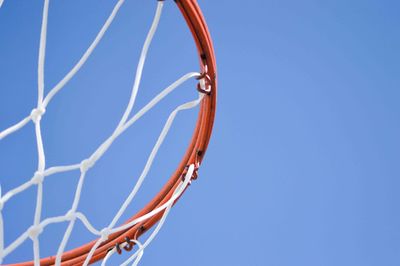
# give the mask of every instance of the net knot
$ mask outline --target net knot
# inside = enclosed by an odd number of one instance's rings
[[[31,180],[32,183],[37,185],[43,182],[45,175],[44,177],[44,173],[40,171],[36,171],[34,174],[34,175]]]
[[[107,227],[105,228],[103,228],[100,232],[100,237],[102,241],[104,241],[108,239],[108,238],[111,233],[111,229]]]
[[[28,234],[29,236],[32,240],[36,238],[37,238],[37,236],[43,232],[43,227],[41,225],[33,226],[35,225],[31,226],[28,230]]]
[[[45,112],[46,111],[45,108],[44,108],[40,106],[41,107],[34,108],[31,112],[30,116],[32,121],[35,123],[39,122],[40,121],[42,116]]]
[[[91,159],[86,159],[82,161],[81,160],[80,167],[81,172],[87,172],[95,163],[95,161]]]
[[[67,220],[71,221],[76,219],[76,214],[73,210],[69,210],[66,214],[65,217]]]

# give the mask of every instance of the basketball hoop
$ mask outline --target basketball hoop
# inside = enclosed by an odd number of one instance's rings
[[[31,262],[20,262],[12,265],[86,265],[102,260],[103,266],[113,254],[128,254],[128,259],[121,265],[138,264],[144,250],[157,234],[164,222],[171,208],[182,195],[192,180],[196,179],[210,139],[215,115],[217,89],[215,56],[210,35],[202,13],[196,0],[179,0],[175,1],[191,32],[198,51],[200,71],[187,73],[167,87],[134,115],[132,111],[139,86],[147,51],[157,28],[165,1],[157,1],[157,7],[153,21],[143,46],[137,68],[135,80],[128,105],[118,125],[110,136],[88,157],[73,165],[59,166],[47,168],[41,133],[41,121],[46,115],[46,108],[53,98],[78,71],[90,56],[117,14],[125,0],[119,0],[94,40],[78,62],[57,85],[52,88],[46,96],[44,92],[44,68],[49,0],[44,1],[38,65],[38,104],[26,117],[14,125],[0,132],[0,140],[4,141],[6,137],[22,128],[30,122],[34,123],[39,162],[37,169],[29,181],[7,192],[0,192],[0,263],[22,243],[31,240],[33,244],[33,257]],[[155,105],[180,85],[191,79],[198,79],[198,98],[178,106],[169,116],[154,146],[143,170],[132,190],[108,226],[97,230],[84,214],[78,211],[78,205],[86,173],[93,167],[118,137],[122,134]],[[159,192],[143,208],[120,225],[119,220],[138,191],[150,168],[160,146],[168,132],[178,112],[195,107],[200,104],[198,116],[190,144],[175,171]],[[46,178],[54,174],[75,170],[80,170],[80,176],[72,206],[66,214],[41,220],[40,216],[42,203],[42,188]],[[37,188],[37,196],[34,221],[31,226],[8,246],[4,246],[4,236],[7,232],[7,225],[3,223],[2,209],[14,196],[33,186]],[[68,224],[56,255],[41,259],[39,248],[39,235],[51,224],[64,222]],[[94,236],[93,241],[68,251],[64,251],[76,221],[81,222]],[[142,241],[140,237],[154,227],[147,240]],[[0,8],[4,1],[0,0]]]

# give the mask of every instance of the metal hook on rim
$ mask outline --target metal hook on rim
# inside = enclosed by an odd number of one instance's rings
[[[206,64],[204,67],[204,72],[203,72],[195,79],[199,80],[199,83],[197,85],[197,90],[201,93],[203,93],[209,95],[211,92],[211,79],[207,72],[208,72],[208,68]]]
[[[126,236],[125,239],[126,244],[124,245],[123,249],[127,251],[131,251],[133,248],[134,244],[128,236]]]

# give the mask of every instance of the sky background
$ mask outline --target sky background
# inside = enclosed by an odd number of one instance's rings
[[[400,266],[400,103],[400,22],[398,1],[221,1],[199,0],[214,40],[218,69],[218,101],[214,132],[198,178],[174,208],[156,239],[145,251],[141,265],[334,266]],[[90,155],[115,128],[128,101],[140,49],[155,10],[155,1],[137,1],[127,0],[107,33],[86,64],[49,105],[43,118],[43,135],[48,167],[76,163]],[[195,81],[188,81],[123,135],[87,175],[79,208],[98,229],[107,224],[132,187],[169,113],[179,104],[196,98]],[[37,102],[37,63],[42,7],[42,1],[6,0],[0,10],[0,131],[28,115]],[[115,1],[54,1],[50,2],[47,50],[45,68],[45,87],[47,93],[80,58],[113,8]],[[145,66],[135,112],[162,89],[187,72],[198,71],[196,51],[189,32],[172,1],[166,1],[164,11]],[[175,168],[190,138],[198,110],[192,110],[179,114],[143,187],[128,212],[133,213],[153,196]],[[24,129],[0,142],[0,180],[3,193],[28,180],[35,170],[37,161],[33,126],[30,122]],[[75,171],[53,176],[45,181],[43,218],[63,214],[70,208],[79,173]],[[35,189],[31,188],[7,202],[3,210],[7,245],[27,229],[33,219]],[[53,255],[61,238],[65,223],[48,227],[41,236],[41,255]],[[83,244],[94,237],[78,222],[68,247]],[[4,262],[13,262],[32,258],[32,242],[28,240]],[[119,263],[120,259],[116,256],[110,265]]]

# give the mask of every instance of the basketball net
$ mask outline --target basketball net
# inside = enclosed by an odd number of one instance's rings
[[[49,225],[60,223],[67,224],[62,240],[58,247],[54,262],[57,266],[61,264],[64,252],[74,227],[79,222],[97,239],[93,243],[83,262],[84,266],[92,262],[95,252],[111,235],[128,229],[157,215],[162,215],[157,225],[144,241],[140,241],[136,238],[128,238],[123,242],[116,245],[108,250],[102,262],[103,266],[114,253],[121,253],[122,249],[129,250],[136,249],[122,265],[138,265],[145,249],[155,237],[163,225],[168,214],[175,201],[179,198],[190,183],[198,167],[195,163],[188,165],[179,183],[174,189],[170,197],[162,204],[150,211],[122,224],[120,220],[135,197],[147,175],[160,147],[169,131],[176,116],[179,112],[196,107],[211,90],[207,76],[197,72],[191,72],[184,75],[164,89],[136,113],[132,112],[140,84],[147,53],[160,20],[164,2],[158,1],[153,21],[143,45],[138,63],[129,101],[121,118],[114,130],[90,156],[80,159],[76,164],[47,167],[42,134],[41,120],[45,119],[46,109],[55,97],[83,66],[101,40],[123,4],[125,0],[119,0],[116,4],[95,38],[79,60],[65,76],[45,95],[44,90],[44,71],[49,0],[45,0],[43,10],[38,61],[38,71],[37,104],[25,118],[0,132],[0,141],[31,123],[34,123],[34,132],[36,140],[38,162],[36,170],[26,182],[6,192],[1,192],[0,205],[1,210],[16,196],[31,187],[35,187],[37,191],[36,203],[32,225],[6,247],[4,239],[9,225],[3,223],[3,215],[0,211],[0,263],[17,248],[26,241],[33,241],[33,265],[40,265],[40,236]],[[117,139],[145,114],[169,94],[190,79],[199,79],[199,94],[197,99],[178,105],[170,114],[149,156],[141,173],[129,194],[107,226],[103,228],[95,228],[87,216],[78,210],[83,185],[87,174],[110,148]],[[42,219],[43,191],[43,186],[46,180],[56,174],[71,171],[79,172],[79,180],[76,187],[72,204],[67,212],[63,215]],[[0,0],[0,7],[4,2]]]

